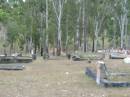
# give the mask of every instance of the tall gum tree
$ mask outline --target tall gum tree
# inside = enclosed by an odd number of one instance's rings
[[[127,37],[127,32],[128,20],[128,16],[127,18],[128,14],[127,4],[127,0],[120,0],[121,2],[120,1],[121,5],[121,13],[118,18],[120,30],[120,47],[122,48],[126,47],[125,39],[127,38],[126,35]]]
[[[61,33],[62,35],[61,26],[61,22],[63,10],[63,8],[65,0],[52,0],[54,11],[56,15],[57,31],[56,45],[57,51],[56,52],[59,57],[61,54],[61,47],[62,49],[61,44]]]
[[[93,7],[95,10],[93,17],[93,25],[94,31],[93,36],[94,34],[93,40],[93,44],[92,51],[96,52],[98,48],[97,46],[99,39],[99,34],[101,31],[104,20],[106,16],[106,11],[107,13],[109,6],[108,8],[109,4],[108,1],[105,1],[97,0],[93,2],[93,4],[94,2]],[[95,4],[97,5],[94,5]]]

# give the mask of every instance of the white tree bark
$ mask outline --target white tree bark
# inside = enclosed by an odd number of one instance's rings
[[[125,29],[125,37],[124,35],[125,39],[125,41],[124,39],[126,47],[128,47],[129,44],[127,43],[128,41],[128,36],[127,38],[128,33],[127,35],[128,31],[128,18],[126,18]]]
[[[100,16],[98,12],[98,14],[99,15],[95,16],[94,25],[94,32],[95,38],[94,36],[95,40],[94,47],[94,51],[97,51],[97,45],[99,38],[99,33],[101,29],[103,21],[105,17],[106,16]],[[100,18],[101,17],[101,20]]]
[[[118,19],[119,23],[120,31],[120,47],[123,48],[124,48],[126,36],[125,38],[126,35],[125,35],[127,32],[128,19],[127,18],[128,13],[127,4],[127,0],[122,0],[121,3],[121,8],[123,12],[122,13],[119,17]]]
[[[80,28],[80,24],[81,12],[81,6],[80,4],[79,13],[77,19],[76,34],[75,45],[75,49],[78,50],[79,50],[80,46],[80,34],[79,30]]]
[[[60,55],[61,53],[61,22],[63,10],[64,0],[52,0],[53,4],[53,7],[56,15],[57,27],[57,43],[56,41],[57,45],[57,55]]]
[[[82,4],[83,2],[83,6],[81,7],[83,7],[82,12],[82,21],[83,33],[83,51],[86,52],[87,50],[87,37],[86,26],[88,25],[84,25],[87,23],[85,21],[87,21],[87,19],[85,20],[85,0],[83,0]]]
[[[50,53],[48,51],[48,0],[46,0],[46,34],[44,35],[46,35],[45,39],[46,37],[45,44],[45,50],[46,54]]]
[[[66,25],[66,39],[65,46],[66,52],[67,54],[67,50],[69,38],[68,27],[68,16],[67,14]]]
[[[94,51],[97,51],[97,45],[99,38],[99,33],[102,27],[102,25],[106,15],[106,13],[108,10],[110,6],[109,6],[108,2],[103,1],[102,6],[101,4],[101,9],[99,10],[97,10],[97,14],[94,18],[94,40],[95,38],[94,43]],[[100,6],[99,4],[98,6]]]

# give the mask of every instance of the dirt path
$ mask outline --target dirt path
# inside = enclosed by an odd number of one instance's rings
[[[76,62],[65,60],[55,60],[43,61],[42,59],[38,59],[38,60],[30,64],[26,65],[26,69],[22,71],[0,71],[0,97],[130,97],[130,88],[104,88],[96,85],[94,81],[89,78],[84,74],[85,68],[88,64],[88,63],[84,61],[80,62]]]

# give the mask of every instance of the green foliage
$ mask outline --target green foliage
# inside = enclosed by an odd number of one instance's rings
[[[9,15],[10,14],[5,11],[6,10],[1,9],[0,10],[0,22],[3,22],[8,19]]]
[[[22,50],[29,39],[30,44],[32,41],[32,45],[34,45],[38,48],[43,45],[43,41],[44,42],[46,38],[47,33],[49,37],[49,43],[51,47],[54,47],[56,43],[56,34],[57,30],[56,17],[53,7],[52,0],[48,0],[49,6],[49,10],[48,8],[49,13],[48,24],[49,26],[47,30],[46,27],[46,22],[45,18],[46,10],[46,0],[26,0],[26,2],[23,2],[23,0],[9,0],[9,2],[2,0],[1,4],[0,5],[0,22],[5,23],[7,27],[8,32],[7,37],[8,35],[8,39],[7,41],[12,44],[17,44]],[[62,47],[64,48],[66,44],[67,39],[68,37],[68,48],[72,48],[74,45],[75,36],[77,27],[77,18],[79,13],[79,9],[81,5],[81,11],[83,10],[82,4],[85,3],[85,21],[86,25],[85,26],[85,30],[87,33],[87,42],[90,47],[89,47],[90,49],[92,45],[92,41],[94,38],[94,32],[95,18],[96,16],[99,23],[103,15],[104,17],[105,15],[99,34],[100,39],[103,39],[100,37],[105,37],[107,38],[109,43],[112,43],[112,39],[116,37],[116,43],[119,43],[120,39],[119,27],[118,23],[117,16],[120,16],[123,11],[122,4],[121,0],[83,0],[65,0],[65,1],[61,23],[62,37]],[[80,29],[79,27],[81,37],[80,35],[81,44],[83,44],[83,26],[82,19],[83,15],[82,12],[81,12],[80,23],[79,21]],[[127,4],[128,12],[128,20],[129,18],[129,12],[130,6],[129,8],[130,1],[128,0],[128,6]],[[129,35],[130,24],[128,22],[128,32],[127,34]],[[106,30],[107,34],[106,32],[104,36],[104,30]]]

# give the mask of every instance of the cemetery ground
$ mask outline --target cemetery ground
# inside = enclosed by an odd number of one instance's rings
[[[96,85],[96,82],[87,76],[85,74],[85,69],[86,67],[94,64],[96,62],[92,62],[90,65],[87,61],[71,61],[65,58],[64,58],[57,60],[43,60],[42,58],[38,58],[37,60],[32,63],[27,64],[25,65],[26,69],[22,71],[0,71],[0,97],[130,97],[130,88],[125,87],[123,88],[115,88],[109,87],[107,88]],[[122,60],[114,60],[110,59],[105,61],[109,64],[109,68],[125,70],[130,70],[130,66],[122,64]]]

